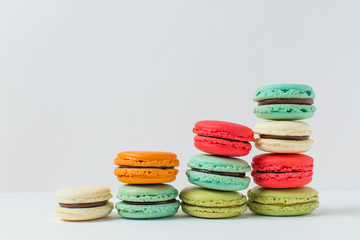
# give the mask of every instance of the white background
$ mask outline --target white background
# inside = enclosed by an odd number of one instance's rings
[[[316,93],[315,105],[319,108],[312,119],[306,120],[313,127],[315,144],[309,154],[315,159],[314,180],[310,185],[318,189],[335,188],[360,188],[358,178],[360,163],[358,155],[359,140],[360,36],[360,1],[204,1],[191,0],[185,1],[73,1],[4,1],[0,1],[0,191],[53,191],[66,185],[97,184],[109,186],[115,192],[120,184],[113,174],[113,160],[118,152],[129,150],[147,150],[170,151],[178,154],[181,164],[177,180],[171,183],[180,189],[189,185],[185,176],[186,164],[191,155],[199,153],[193,146],[192,128],[195,122],[206,119],[231,121],[252,127],[259,121],[252,112],[255,105],[251,98],[257,87],[277,83],[304,83],[312,86]],[[251,157],[261,152],[255,149],[244,159],[251,163]]]

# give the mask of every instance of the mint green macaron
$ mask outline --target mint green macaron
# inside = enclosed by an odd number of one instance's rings
[[[188,165],[191,169],[187,170],[186,172],[189,182],[202,187],[210,189],[226,191],[236,191],[244,189],[248,187],[250,180],[245,173],[250,171],[251,169],[249,165],[246,161],[240,159],[228,157],[224,157],[205,154],[198,154],[200,155],[195,155],[190,158]]]
[[[123,201],[117,203],[115,206],[118,212],[118,214],[126,218],[143,219],[158,218],[167,217],[173,215],[177,212],[180,205],[176,198],[178,196],[178,192],[173,186],[165,184],[141,185],[132,185],[128,184],[120,187],[116,197]]]
[[[265,119],[274,120],[297,120],[311,118],[316,110],[316,107],[312,105],[313,103],[313,98],[315,98],[315,94],[312,88],[309,86],[301,84],[276,84],[261,87],[256,90],[253,99],[256,102],[258,102],[258,106],[254,108],[254,112],[257,117]]]
[[[306,186],[296,188],[276,189],[266,188],[258,186],[254,188],[249,190],[247,194],[248,198],[247,204],[250,210],[256,214],[274,216],[292,216],[308,214],[315,210],[319,205],[318,196],[318,192],[314,189],[310,187]]]

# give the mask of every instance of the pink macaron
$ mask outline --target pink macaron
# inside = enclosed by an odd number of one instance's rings
[[[312,181],[313,169],[313,160],[310,156],[303,154],[261,154],[254,157],[251,164],[253,169],[251,174],[255,183],[263,187],[270,188],[290,188],[299,187],[307,184]]]
[[[196,148],[204,152],[209,153],[216,155],[227,156],[244,156],[248,154],[251,150],[251,146],[250,141],[254,141],[254,132],[249,128],[245,126],[238,124],[229,122],[219,121],[215,121],[207,120],[205,121],[200,121],[196,123],[193,129],[193,133],[197,134],[194,138],[195,143],[194,144]]]

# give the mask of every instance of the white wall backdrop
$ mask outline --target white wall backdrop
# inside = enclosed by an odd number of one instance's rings
[[[190,156],[200,152],[193,147],[192,127],[197,120],[211,119],[231,121],[253,127],[259,120],[253,114],[252,94],[258,86],[276,83],[302,83],[312,85],[317,95],[315,101],[318,110],[312,119],[307,120],[313,127],[315,144],[309,154],[315,158],[314,181],[309,185],[319,188],[360,188],[358,177],[360,165],[358,154],[359,145],[360,33],[360,1],[248,1],[170,0],[152,1],[84,1],[76,0],[60,1],[38,0],[32,1],[0,0],[0,191],[53,191],[62,186],[82,184],[100,184],[109,186],[115,191],[120,184],[113,174],[113,160],[118,152],[128,150],[163,150],[177,153],[181,162],[179,177],[172,184],[179,188],[189,185],[185,176],[186,164]],[[254,149],[251,154],[242,158],[248,161],[261,151]]]

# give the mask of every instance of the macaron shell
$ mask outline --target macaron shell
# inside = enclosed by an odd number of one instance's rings
[[[219,191],[202,188],[200,187],[191,186],[185,188],[181,191],[179,196],[181,200],[189,205],[205,207],[227,207],[238,206],[242,205],[246,202],[246,198],[243,194],[234,191],[228,192]]]
[[[254,128],[254,132],[257,134],[271,135],[282,136],[309,136],[313,133],[312,132],[310,125],[304,122],[300,121],[264,121],[266,122],[261,122],[256,124]]]
[[[289,205],[301,203],[306,203],[316,201],[318,200],[318,192],[312,188],[307,186],[295,188],[279,189],[266,188],[257,186],[255,188],[249,189],[247,193],[249,200],[255,202],[264,204],[281,205]]]
[[[224,207],[205,207],[189,205],[185,203],[182,203],[181,205],[183,212],[184,212],[190,215],[201,218],[208,218],[212,219],[221,218],[227,218],[234,217],[239,215],[247,210],[247,208],[246,204],[240,205],[242,206]]]
[[[293,172],[308,171],[313,170],[313,158],[307,155],[303,154],[278,154],[269,153],[265,154],[260,154],[253,157],[251,165],[254,171],[269,172],[281,172],[279,173],[288,172]]]
[[[165,183],[174,181],[177,178],[174,176],[170,176],[166,177],[118,177],[118,180],[121,182],[131,184],[150,184]]]
[[[142,219],[149,219],[167,217],[176,214],[180,205],[178,201],[176,201],[176,202],[164,204],[146,205],[139,205],[127,204],[123,202],[119,202],[114,206],[117,210],[119,215],[125,217],[125,218]]]
[[[179,161],[176,154],[169,152],[142,151],[126,151],[118,154],[114,161],[115,165],[135,166],[150,167],[174,167],[179,166]]]
[[[270,205],[255,203],[257,202],[247,201],[247,204],[250,210],[256,214],[272,216],[290,216],[303,215],[308,214],[315,210],[319,205],[319,202],[317,201],[307,203],[303,203],[285,206]]]
[[[301,84],[275,84],[273,85],[269,85],[258,88],[255,92],[253,99],[256,102],[268,99],[283,98],[314,98],[315,94],[313,90],[310,86]]]
[[[185,171],[189,181],[190,182],[195,185],[210,189],[226,191],[237,191],[242,190],[247,188],[250,182],[250,178],[248,177],[242,177],[244,178],[219,175],[200,172],[194,171],[189,169],[189,170]]]
[[[216,156],[207,154],[199,154],[191,157],[187,165],[192,168],[198,169],[202,169],[211,171],[228,172],[235,172],[242,173],[249,172],[251,169],[248,163],[242,159],[227,157]]]
[[[62,188],[56,191],[56,193],[55,200],[60,203],[65,203],[69,204],[74,203],[87,203],[100,202],[105,201],[111,198],[112,198],[111,190],[108,187],[95,185],[82,185],[78,186],[71,186]]]
[[[266,105],[258,106],[254,108],[254,113],[255,113],[257,117],[264,119],[275,120],[298,120],[311,118],[316,110],[316,107],[312,105],[289,104],[273,104],[271,105]]]
[[[263,187],[272,188],[293,188],[303,186],[311,182],[313,173],[312,171],[293,172],[275,173],[261,173],[253,171],[252,170],[253,181],[258,185]]]
[[[245,126],[238,124],[229,122],[221,121],[207,120],[203,120],[205,121],[200,121],[196,123],[194,128],[193,129],[193,133],[204,136],[208,136],[227,139],[233,140],[244,141],[253,141],[253,135],[254,135],[253,131],[249,128]]]
[[[178,196],[178,191],[173,186],[166,184],[143,185],[133,185],[127,184],[119,187],[118,193],[117,194],[117,198],[121,200],[136,202],[151,202],[164,201],[174,199]]]
[[[214,138],[208,137],[204,137],[198,135],[194,137],[194,146],[201,151],[208,153],[215,154],[213,155],[230,156],[244,156],[248,154],[250,152],[251,148],[251,144],[246,142],[242,142],[230,141],[223,139]]]
[[[102,218],[110,214],[112,210],[114,207],[113,203],[109,201],[106,205],[97,207],[89,208],[66,208],[59,206],[56,207],[56,213],[58,217],[64,220],[69,221],[83,221],[97,219]]]
[[[255,147],[263,151],[275,153],[300,153],[308,151],[311,149],[314,142],[312,139],[304,140],[290,140],[268,139],[258,138],[256,139],[255,140]]]
[[[136,184],[147,184],[162,183],[174,181],[179,170],[175,169],[168,169],[146,168],[115,168],[114,173],[118,178],[118,180],[125,183]]]

